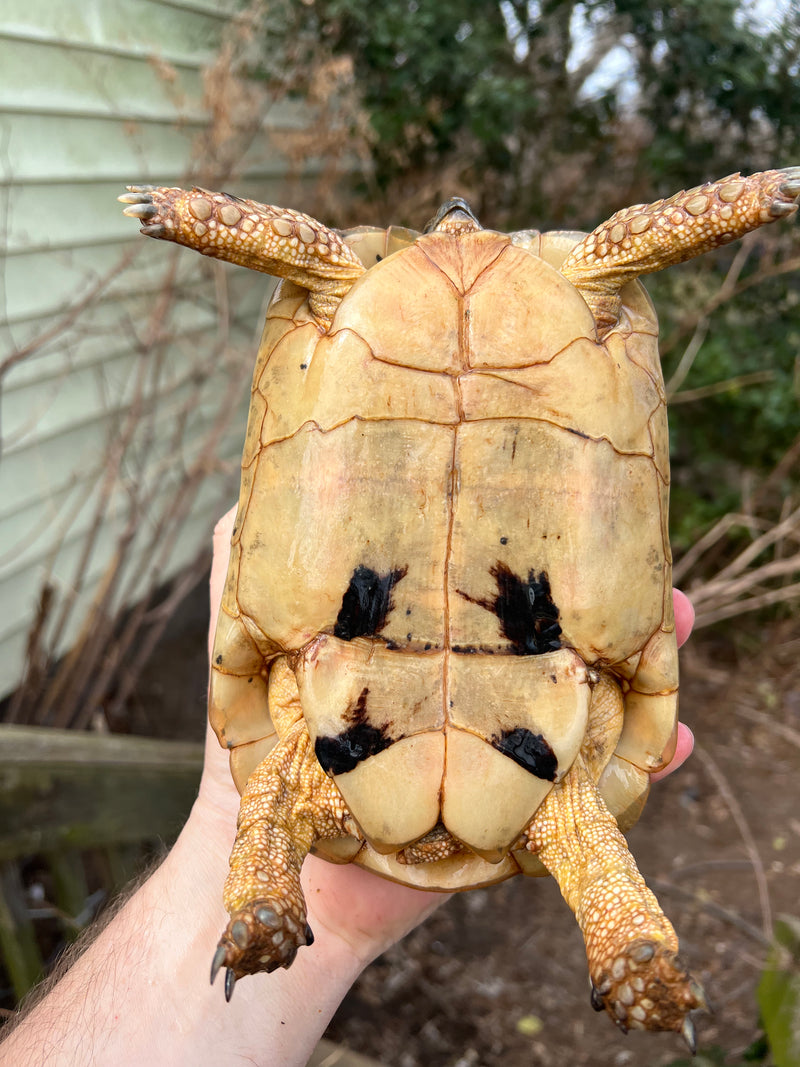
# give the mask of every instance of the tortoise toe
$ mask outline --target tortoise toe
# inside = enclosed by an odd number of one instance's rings
[[[300,947],[313,943],[313,935],[304,917],[297,917],[267,901],[259,900],[251,903],[248,907],[233,914],[219,942],[212,961],[211,976],[212,984],[223,965],[227,968],[226,983],[226,999],[230,999],[228,988],[232,991],[235,979],[262,971],[270,973],[280,967],[288,968],[294,960]]]

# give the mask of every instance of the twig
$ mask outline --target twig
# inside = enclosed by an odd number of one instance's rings
[[[772,591],[711,610],[697,613],[694,623],[694,630],[729,618],[733,618],[746,613],[788,601],[800,596],[800,581]]]
[[[752,833],[742,810],[722,771],[706,748],[701,744],[696,744],[695,751],[728,808],[736,824],[752,866],[758,890],[761,913],[763,938],[766,944],[772,944],[772,913],[765,871]]]
[[[798,748],[800,748],[800,732],[776,720],[772,716],[740,704],[734,703],[733,707],[736,713],[742,717],[765,726]]]
[[[736,376],[726,380],[672,394],[669,398],[670,405],[693,402],[733,390],[774,380],[776,373],[772,370],[762,370]]]
[[[666,880],[649,878],[648,882],[652,889],[658,893],[673,894],[692,901],[709,914],[736,927],[763,946],[768,947],[772,944],[772,939],[766,937],[762,930],[750,923],[736,912],[725,908],[708,899],[695,889],[689,889]]]
[[[754,520],[749,516],[738,513],[729,513],[722,518],[685,553],[673,566],[673,580],[680,583],[689,571],[694,567],[705,552],[718,543],[733,527],[746,527],[753,533]],[[762,529],[769,529],[768,523],[763,520]]]
[[[705,860],[683,865],[674,869],[672,873],[673,878],[681,878],[706,871],[747,869],[751,866],[749,860],[731,859],[719,859],[717,860]]]
[[[665,385],[667,399],[671,404],[675,394],[688,375],[693,365],[708,332],[709,324],[708,318],[704,317],[698,321],[693,334],[671,378]]]
[[[800,568],[800,560],[793,556],[785,559],[778,559],[762,565],[738,577],[727,580],[714,579],[693,591],[693,602],[697,607],[707,600],[713,601],[732,600],[756,586],[770,579],[795,574]]]

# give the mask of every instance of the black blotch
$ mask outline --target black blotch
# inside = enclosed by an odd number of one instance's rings
[[[500,543],[505,546],[508,542],[508,538],[506,537],[500,537]]]
[[[534,570],[529,571],[527,580],[517,575],[506,565],[499,561],[489,569],[497,584],[498,596],[492,601],[474,598],[458,589],[459,594],[469,601],[477,604],[497,615],[503,635],[510,641],[515,652],[520,655],[537,655],[560,649],[561,645],[561,628],[558,621],[559,611],[552,598],[547,572],[542,571],[537,576]]]
[[[308,365],[309,364],[304,363],[302,364],[300,364],[300,369],[303,370],[307,369]]]
[[[222,654],[219,654],[216,658],[216,662],[217,664],[221,664],[223,662],[223,658]]]
[[[543,571],[537,576],[531,569],[526,580],[516,575],[505,565],[499,562],[489,571],[497,582],[498,596],[494,603],[494,610],[500,622],[503,633],[513,645],[518,654],[541,654],[561,648],[561,628],[558,622],[559,610],[553,601],[547,573]]]
[[[377,635],[386,624],[388,616],[394,605],[391,596],[393,588],[407,573],[407,567],[396,569],[384,575],[380,575],[369,567],[359,565],[354,571],[344,595],[333,632],[334,636],[346,641],[359,637]]]
[[[499,737],[495,735],[491,740],[493,746],[535,776],[543,780],[554,781],[556,776],[558,761],[551,747],[541,734],[536,734],[524,727],[518,727],[512,730],[505,730]]]
[[[362,761],[382,751],[391,745],[395,739],[389,736],[387,724],[377,727],[368,723],[367,698],[369,690],[366,686],[361,692],[356,703],[346,714],[346,719],[352,724],[339,735],[318,737],[315,743],[315,756],[325,772],[334,775],[344,774],[352,770]]]
[[[380,254],[376,255],[376,262],[381,262],[383,258]]]
[[[591,439],[589,435],[575,428],[569,427],[565,427],[569,432],[582,438],[589,440]]]

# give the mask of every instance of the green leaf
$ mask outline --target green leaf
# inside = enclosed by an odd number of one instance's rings
[[[800,919],[786,916],[775,924],[775,944],[770,952],[767,963],[757,990],[757,997],[763,1021],[771,1049],[775,1067],[796,1067],[800,1060]]]

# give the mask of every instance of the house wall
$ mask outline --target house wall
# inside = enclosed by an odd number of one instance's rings
[[[209,162],[199,154],[210,116],[203,89],[203,71],[214,59],[240,4],[222,0],[3,0],[0,20],[0,308],[0,696],[16,689],[23,675],[26,641],[42,604],[41,648],[61,654],[75,645],[95,604],[103,618],[179,573],[207,546],[215,518],[236,499],[249,378],[270,280],[265,276],[206,261],[185,250],[143,238],[115,199],[127,183],[183,184]],[[272,202],[279,196],[287,165],[273,144],[275,131],[301,128],[305,117],[297,105],[278,103],[266,108],[262,127],[240,161],[236,192]]]

